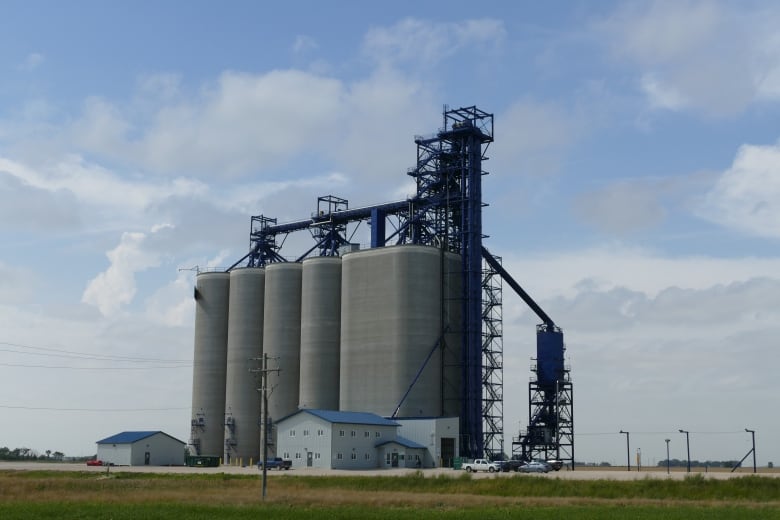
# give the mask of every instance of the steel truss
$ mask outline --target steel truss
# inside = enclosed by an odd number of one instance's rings
[[[349,210],[347,200],[332,196],[319,197],[317,211],[308,219],[283,224],[262,215],[251,217],[250,251],[228,269],[244,264],[258,268],[270,263],[287,261],[280,253],[286,234],[309,229],[316,245],[294,260],[300,261],[309,256],[334,256],[339,254],[339,248],[349,242],[346,232],[346,223],[368,221],[371,226],[371,247],[382,247],[389,244],[415,244],[430,245],[459,254],[462,260],[462,304],[463,330],[459,331],[462,338],[461,434],[460,453],[466,457],[482,457],[486,449],[494,453],[503,437],[502,366],[500,292],[496,295],[493,283],[483,280],[482,253],[482,201],[481,178],[487,173],[481,169],[488,146],[493,140],[493,115],[472,106],[450,110],[447,106],[443,113],[443,127],[432,137],[414,137],[417,148],[417,164],[408,173],[416,182],[417,193],[411,199]]]

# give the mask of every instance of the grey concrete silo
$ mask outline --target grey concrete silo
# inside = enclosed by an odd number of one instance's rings
[[[303,261],[302,279],[299,408],[337,410],[339,406],[339,364],[341,309],[341,259],[337,257],[316,257]]]
[[[444,253],[437,248],[407,245],[366,250],[344,255],[342,267],[342,293],[340,409],[346,411],[366,411],[390,417],[443,332],[442,306]],[[442,353],[440,349],[433,354],[398,412],[398,417],[440,416],[442,412]]]
[[[230,271],[230,293],[228,330],[225,411],[225,441],[224,460],[227,465],[236,461],[248,464],[250,460],[257,461],[260,453],[260,377],[259,373],[249,371],[261,367],[263,331],[265,273],[261,268],[240,268]]]
[[[280,369],[268,375],[269,400],[268,405],[269,418],[272,423],[296,411],[299,403],[299,374],[300,352],[302,264],[298,263],[278,263],[266,266],[263,343],[264,353],[269,356],[268,369]],[[271,455],[275,455],[275,437],[271,436],[269,440]]]
[[[222,272],[199,273],[196,280],[195,296],[196,302],[192,399],[192,412],[191,445],[197,454],[208,456],[219,456],[223,455],[227,338],[229,303],[229,274]]]

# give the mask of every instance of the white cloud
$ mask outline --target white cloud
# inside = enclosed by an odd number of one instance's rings
[[[305,35],[297,35],[293,44],[292,49],[295,54],[303,54],[317,49],[318,45],[315,39],[309,36]]]
[[[31,71],[36,69],[46,60],[43,54],[36,52],[34,52],[27,55],[24,61],[20,67],[23,70],[27,71]]]
[[[110,263],[109,267],[89,282],[82,296],[82,302],[95,305],[103,315],[108,316],[115,314],[123,304],[131,303],[136,293],[135,273],[159,265],[161,260],[158,254],[147,252],[144,247],[148,235],[137,232],[127,232],[122,235],[119,245],[106,253]]]
[[[780,55],[775,44],[777,22],[780,18],[780,10],[773,8],[748,10],[721,3],[694,0],[675,2],[659,1],[624,4],[614,13],[596,25],[597,31],[606,35],[615,55],[640,68],[640,88],[647,97],[650,107],[672,110],[691,109],[711,116],[731,116],[742,111],[752,102],[764,99],[778,99],[775,76],[780,67]]]
[[[523,99],[512,104],[504,113],[496,115],[496,133],[501,136],[490,148],[491,161],[486,167],[514,176],[541,176],[558,172],[568,149],[579,137],[581,132],[579,115],[571,112],[556,104]]]
[[[452,23],[437,23],[411,18],[407,18],[390,27],[377,27],[368,31],[364,39],[364,52],[373,59],[385,64],[414,63],[420,66],[429,66],[457,54],[469,45],[479,45],[494,46],[500,44],[507,34],[502,21],[494,19],[476,19]]]
[[[752,235],[773,238],[780,238],[780,144],[766,146],[752,145],[743,145],[739,150],[730,168],[723,172],[713,188],[705,196],[697,209],[699,215],[719,224]]]
[[[680,197],[689,190],[695,178],[619,180],[595,191],[579,193],[572,204],[573,212],[585,222],[600,231],[620,236],[628,236],[635,231],[652,228],[663,222],[667,215],[666,205],[672,196]]]
[[[689,104],[683,95],[673,87],[665,85],[660,82],[650,74],[646,74],[641,79],[641,90],[645,93],[648,98],[651,108],[655,108],[666,109],[676,111],[683,109]]]

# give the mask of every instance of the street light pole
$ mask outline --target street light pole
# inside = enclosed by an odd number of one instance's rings
[[[678,429],[680,433],[684,433],[686,435],[687,457],[687,471],[689,474],[691,470],[690,453],[689,434],[690,432],[682,429]]]
[[[665,439],[666,444],[667,458],[667,473],[669,476],[670,472],[670,454],[669,447],[670,439],[666,438],[668,439]]]
[[[626,440],[627,460],[627,470],[631,472],[630,457],[630,433],[626,431],[620,430],[619,434],[625,434],[626,436]]]
[[[756,473],[757,471],[756,461],[755,440],[755,430],[751,430],[747,428],[745,428],[745,432],[751,433],[752,441],[753,466],[753,472]]]

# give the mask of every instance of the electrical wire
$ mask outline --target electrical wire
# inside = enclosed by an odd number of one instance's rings
[[[0,351],[14,352],[29,355],[49,355],[55,357],[72,357],[82,359],[104,360],[109,361],[136,362],[177,363],[190,363],[190,360],[172,359],[152,358],[101,354],[81,352],[61,349],[34,346],[2,341],[0,341],[0,345],[3,345],[20,349],[27,349],[31,350],[44,351],[44,353],[26,352],[8,349],[0,349]]]
[[[162,411],[171,411],[190,410],[190,407],[176,407],[154,408],[129,408],[125,409],[115,408],[68,408],[46,407],[15,406],[11,405],[0,405],[0,409],[32,410],[35,411],[63,411],[86,412],[139,412]]]

